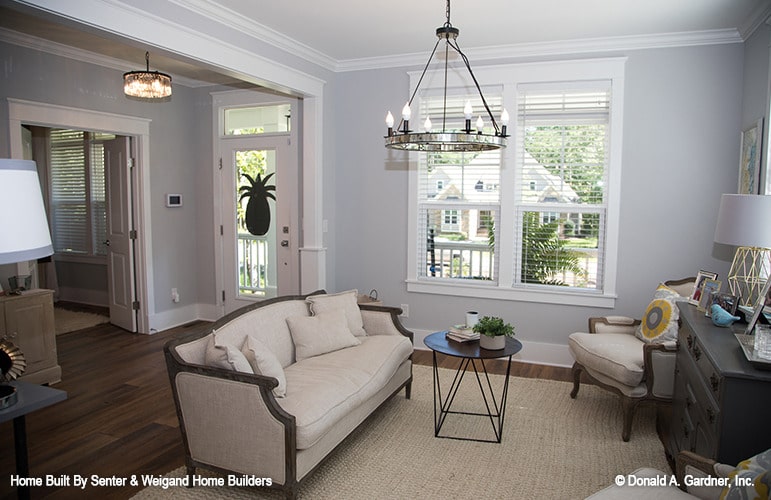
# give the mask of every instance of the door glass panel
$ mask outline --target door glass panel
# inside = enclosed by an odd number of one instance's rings
[[[229,108],[224,110],[224,124],[225,128],[224,133],[227,136],[238,135],[248,135],[268,133],[286,133],[290,131],[290,119],[291,109],[290,104],[275,104],[273,105],[258,106],[235,108]]]
[[[276,150],[236,150],[235,159],[236,185],[237,269],[239,296],[272,297],[277,295],[275,195],[276,171]]]

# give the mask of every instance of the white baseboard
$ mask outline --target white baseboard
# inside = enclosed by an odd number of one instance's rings
[[[201,304],[192,304],[165,311],[160,312],[150,316],[149,320],[150,330],[149,335],[172,328],[177,327],[200,319],[199,311]]]
[[[530,341],[521,341],[523,345],[522,351],[513,356],[512,360],[528,363],[564,367],[571,367],[574,361],[570,353],[567,345],[545,343]],[[434,332],[431,331],[413,330],[414,336],[414,348],[417,350],[428,350],[423,341],[424,338]]]

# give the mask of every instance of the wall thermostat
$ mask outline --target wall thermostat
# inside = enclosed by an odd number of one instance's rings
[[[167,194],[166,197],[166,206],[169,207],[181,207],[182,205],[182,195],[180,194]]]

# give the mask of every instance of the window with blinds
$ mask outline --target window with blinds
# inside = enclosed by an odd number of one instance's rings
[[[517,171],[514,188],[516,193],[515,232],[519,240],[515,262],[515,283],[566,286],[601,291],[607,206],[605,193],[609,166],[608,155],[610,106],[611,102],[610,81],[575,84],[526,85],[518,86]]]
[[[104,242],[107,238],[104,151],[103,142],[114,138],[112,134],[94,133],[75,130],[51,129],[49,133],[50,152],[49,167],[50,215],[52,237],[55,251],[61,254],[88,255],[99,256],[106,255],[106,248]]]
[[[500,213],[500,179],[501,157],[500,151],[465,153],[432,152],[421,154],[418,169],[418,277],[446,280],[472,280],[494,283],[498,278],[494,232],[495,222]],[[447,96],[447,113],[443,112],[444,96],[428,96],[421,98],[420,123],[430,116],[433,130],[458,131],[465,127],[463,109],[467,101],[471,102],[476,116],[481,115],[485,123],[485,133],[492,133],[493,128],[480,97],[464,96]],[[503,98],[499,95],[485,95],[494,116],[500,115]]]

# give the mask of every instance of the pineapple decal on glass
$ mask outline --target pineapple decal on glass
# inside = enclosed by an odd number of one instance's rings
[[[241,174],[249,181],[249,185],[242,186],[239,190],[241,194],[239,202],[248,197],[248,201],[245,213],[245,219],[246,227],[250,234],[258,236],[262,236],[266,234],[270,227],[271,217],[268,199],[276,200],[275,195],[270,191],[275,191],[276,185],[269,185],[268,182],[275,173],[271,173],[262,178],[261,174],[258,172],[255,179],[246,173]]]

